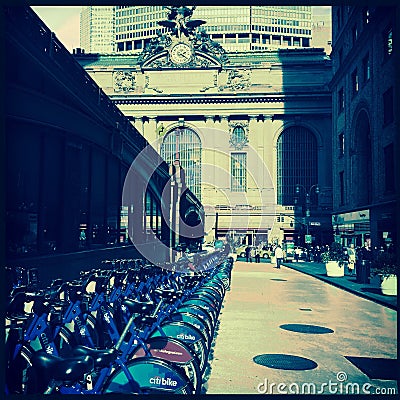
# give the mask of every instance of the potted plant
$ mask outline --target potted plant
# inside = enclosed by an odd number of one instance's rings
[[[332,277],[344,277],[344,264],[346,260],[346,255],[341,244],[337,242],[333,242],[325,251],[321,253],[321,259],[324,264],[325,262],[327,276]]]
[[[392,296],[397,296],[397,276],[399,275],[400,269],[399,265],[396,261],[395,255],[393,253],[385,252],[379,252],[377,256],[374,259],[372,265],[376,274],[380,275],[381,279],[381,288],[382,294]]]

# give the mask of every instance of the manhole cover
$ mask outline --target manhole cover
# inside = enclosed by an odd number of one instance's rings
[[[299,308],[299,310],[304,311],[312,311],[312,309],[310,308]]]
[[[258,364],[267,367],[275,369],[290,370],[308,370],[316,368],[319,365],[313,361],[309,359],[297,356],[290,355],[284,354],[261,354],[263,355],[258,355],[253,358],[253,361]]]
[[[335,332],[332,329],[324,327],[314,325],[298,324],[285,324],[280,326],[280,328],[290,331],[301,333],[314,334],[322,334],[331,333]]]
[[[285,279],[275,278],[271,278],[270,280],[277,281],[288,281]]]

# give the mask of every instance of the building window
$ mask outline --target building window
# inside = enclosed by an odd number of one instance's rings
[[[243,127],[241,126],[237,126],[233,129],[232,136],[232,141],[234,141],[236,143],[241,143],[245,141],[246,139],[245,131]]]
[[[385,173],[385,192],[394,192],[395,188],[395,176],[394,153],[394,146],[392,142],[391,144],[385,147],[384,150]]]
[[[338,113],[341,113],[344,109],[344,90],[345,89],[341,88],[338,93]]]
[[[393,47],[393,29],[392,27],[388,27],[385,31],[383,36],[384,44],[384,57],[385,59],[389,57],[392,53]]]
[[[357,69],[355,69],[351,75],[352,89],[352,95],[354,96],[358,93],[359,87],[359,82]]]
[[[339,172],[339,176],[340,194],[340,205],[343,206],[344,204],[344,171],[340,171],[342,172]]]
[[[362,63],[363,67],[363,77],[364,85],[371,77],[371,65],[369,55],[368,53],[363,59]]]
[[[393,96],[393,87],[390,87],[383,95],[384,118],[384,125],[391,123],[394,119],[394,115]]]
[[[317,141],[313,133],[304,127],[294,126],[284,130],[278,139],[277,144],[277,203],[283,205],[294,205],[296,195],[295,191],[297,183],[302,185],[308,189],[313,185],[318,183]],[[316,198],[313,197],[312,204],[316,204]]]
[[[246,192],[247,188],[247,153],[231,153],[231,192]]]
[[[191,128],[179,127],[174,129],[165,135],[161,148],[161,156],[170,166],[175,160],[179,160],[181,167],[185,170],[186,184],[187,186],[198,199],[201,200],[201,164],[202,148],[200,139],[196,133]]]
[[[344,155],[344,133],[340,133],[338,137],[338,141],[339,157],[343,157]]]

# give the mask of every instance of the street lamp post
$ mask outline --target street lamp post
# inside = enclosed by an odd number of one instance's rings
[[[295,191],[297,195],[300,195],[300,192],[302,188],[305,194],[305,202],[306,208],[305,217],[306,232],[308,238],[309,232],[309,225],[310,209],[311,201],[310,197],[313,189],[318,196],[320,190],[318,184],[315,184],[310,187],[307,191],[306,187],[300,184],[296,184],[296,188]],[[295,203],[297,203],[297,196],[295,199]]]

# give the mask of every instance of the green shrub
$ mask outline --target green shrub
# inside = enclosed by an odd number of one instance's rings
[[[343,266],[345,262],[346,260],[347,262],[347,256],[345,253],[341,244],[336,242],[333,242],[329,247],[329,249],[321,254],[321,258],[322,262],[326,263],[330,261],[337,261],[339,265],[339,266]]]

